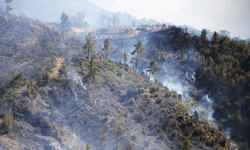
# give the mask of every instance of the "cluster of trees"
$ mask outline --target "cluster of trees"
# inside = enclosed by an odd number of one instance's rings
[[[129,27],[127,26],[136,27],[144,24],[161,24],[159,23],[153,19],[149,19],[143,18],[139,20],[132,17],[132,15],[126,13],[116,12],[117,13],[105,12],[105,11],[100,14],[99,19],[98,25],[102,26],[106,26],[111,27],[112,24],[114,28],[115,27],[122,27],[120,26],[126,27],[124,26]]]
[[[70,16],[63,11],[61,14],[60,21],[61,26],[62,34],[63,35],[66,28],[68,29],[66,30],[70,30],[68,28],[72,27],[70,26],[77,27],[82,27],[87,28],[89,26],[87,22],[86,20],[85,22],[86,15],[87,14],[83,11],[77,13],[76,16],[68,17]]]
[[[64,35],[64,30],[67,26],[69,23],[68,21],[69,17],[64,11],[63,11],[60,18],[61,22],[61,25],[62,35]]]
[[[193,58],[195,61],[200,63],[204,68],[202,74],[204,78],[217,79],[229,81],[234,86],[238,84],[242,84],[250,86],[250,43],[243,40],[236,41],[226,36],[222,36],[215,31],[210,41],[207,38],[207,30],[205,29],[202,30],[200,36],[191,36],[187,31],[187,29],[183,29],[173,26],[166,30],[166,34],[170,37],[170,44],[169,48],[165,48],[168,46],[168,42],[160,39],[156,45],[158,45],[151,48],[152,53],[150,53],[151,57],[155,57],[159,62],[164,62],[166,54],[170,53],[169,49],[173,49],[175,51],[172,51],[180,61],[184,62],[189,60],[186,52],[188,48],[193,47],[201,53],[200,57]]]
[[[250,126],[249,92],[250,84],[250,41],[230,39],[228,36],[223,36],[216,32],[215,31],[209,41],[207,37],[207,29],[202,29],[200,36],[196,35],[192,36],[184,29],[172,26],[169,30],[166,30],[166,34],[170,37],[171,48],[175,50],[170,53],[173,53],[180,63],[188,63],[191,59],[195,62],[201,64],[202,68],[196,76],[199,86],[206,87],[207,91],[210,95],[216,97],[213,99],[217,102],[216,96],[224,94],[228,96],[229,92],[231,96],[226,98],[224,101],[218,100],[218,103],[215,107],[214,117],[222,122],[222,128],[232,128],[232,138],[240,143],[241,148],[244,149],[248,147],[245,142],[250,142],[250,133],[245,131],[248,130]],[[154,56],[159,56],[163,53],[169,53],[168,49],[166,49],[164,41],[161,41],[154,52]],[[200,55],[187,56],[186,52],[189,47],[193,47],[199,51]],[[220,82],[221,86],[212,86],[215,82]],[[238,89],[242,90],[235,92]]]
[[[70,21],[72,26],[75,27],[82,27],[87,28],[88,26],[88,24],[86,20],[85,22],[86,17],[86,13],[83,11],[79,12],[74,16],[72,16],[69,18],[69,22]]]
[[[83,84],[87,86],[88,92],[89,94],[89,90],[93,88],[92,85],[93,84],[97,84],[102,82],[102,79],[98,77],[100,70],[101,69],[97,67],[94,61],[95,57],[93,54],[90,61],[87,65],[87,67],[89,71],[89,73],[84,76],[83,79]],[[134,56],[131,60],[130,64],[131,63],[135,65],[135,67],[136,71],[140,60],[140,59],[146,56],[146,50],[140,38],[136,44],[134,44],[135,49],[133,52],[129,53]],[[84,44],[83,49],[83,53],[87,55],[87,57],[85,58],[89,59],[90,57],[90,53],[95,51],[94,47],[96,42],[92,36],[90,32],[85,38],[86,44]],[[149,72],[149,75],[147,84],[146,89],[152,73],[153,76],[156,76],[159,70],[158,64],[157,64],[155,59],[154,59],[150,61],[150,65],[147,68],[147,72]],[[104,48],[102,48],[103,55],[107,60],[108,58],[108,56],[112,55],[112,52],[113,48],[111,48],[111,43],[108,38],[105,39],[103,43],[104,44]],[[128,58],[128,54],[126,49],[125,48],[124,55],[124,63],[126,64]]]

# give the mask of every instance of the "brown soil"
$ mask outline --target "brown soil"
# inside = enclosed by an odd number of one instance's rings
[[[57,62],[56,65],[55,69],[54,67],[52,74],[51,72],[51,77],[54,78],[56,78],[57,77],[59,73],[59,69],[63,62],[64,62],[65,58],[55,58]]]

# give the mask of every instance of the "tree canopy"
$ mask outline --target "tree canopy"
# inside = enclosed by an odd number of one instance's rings
[[[126,51],[126,50],[125,48],[124,57],[124,61],[125,65],[127,61],[127,55],[128,55]]]
[[[14,8],[11,8],[9,5],[10,2],[11,4],[12,0],[4,0],[6,1],[3,1],[7,3],[6,8],[6,12],[8,17],[9,12],[10,11]]]
[[[104,43],[104,48],[102,48],[103,53],[104,52],[106,59],[108,58],[108,55],[112,55],[111,48],[110,49],[111,43],[107,37],[105,41],[104,39],[103,45]]]
[[[85,37],[86,43],[83,47],[83,53],[86,54],[87,54],[87,58],[89,59],[90,58],[89,54],[90,56],[90,52],[95,52],[94,45],[95,47],[95,42],[97,41],[93,40],[95,38],[91,36],[91,33],[89,33],[88,36]]]
[[[136,56],[131,59],[131,63],[135,64],[136,65],[136,69],[137,71],[138,64],[138,60],[141,58],[145,57],[146,53],[146,50],[142,43],[143,42],[139,39],[137,43],[135,44],[133,44],[135,48],[135,49],[132,53],[131,51],[131,55],[132,55]]]
[[[90,92],[88,91],[94,87],[90,86],[93,84],[98,84],[102,82],[102,78],[98,77],[100,70],[101,69],[97,67],[94,61],[94,57],[93,55],[90,61],[87,65],[87,67],[89,71],[89,73],[84,76],[82,80],[84,86],[85,84],[87,87],[88,92]]]
[[[62,31],[62,36],[64,32],[65,25],[69,18],[69,16],[63,11],[61,14],[60,21],[61,19]]]
[[[149,75],[147,84],[146,88],[147,88],[150,78],[150,77],[152,73],[155,78],[159,70],[158,64],[157,64],[155,59],[154,59],[150,61],[150,65],[146,68],[149,68],[145,71],[149,72]]]

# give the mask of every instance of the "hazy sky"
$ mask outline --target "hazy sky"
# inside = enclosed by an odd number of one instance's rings
[[[164,20],[166,22],[170,22],[177,25],[193,25],[196,29],[201,29],[205,28],[214,31],[227,30],[231,33],[231,37],[238,36],[243,39],[250,37],[250,0],[88,0],[91,2],[104,9],[111,11],[117,11],[130,13],[133,16],[138,19],[145,17],[148,19],[151,18],[161,22]]]

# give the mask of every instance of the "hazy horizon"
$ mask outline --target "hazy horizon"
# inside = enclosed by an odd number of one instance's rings
[[[139,0],[135,1],[129,0],[124,1],[122,0],[73,0],[69,3],[64,0],[59,1],[55,0],[50,1],[46,0],[32,0],[34,1],[26,0],[23,1],[19,0],[13,0],[10,5],[14,8],[11,12],[18,15],[23,11],[28,17],[37,18],[43,21],[59,21],[61,12],[64,11],[72,16],[73,15],[80,11],[88,12],[88,23],[90,20],[90,24],[95,26],[98,21],[102,9],[112,12],[123,12],[131,14],[136,19],[148,18],[154,19],[159,22],[168,22],[177,25],[184,25],[191,26],[199,30],[201,30],[205,28],[214,31],[226,30],[230,32],[232,37],[238,37],[242,39],[250,38],[250,0],[242,0],[238,1],[232,0],[224,0],[218,1],[212,0],[208,1],[192,0],[188,1],[182,0],[173,1],[167,0],[157,0],[153,1],[147,0]],[[37,11],[40,7],[44,11],[48,10],[50,15]],[[4,0],[0,0],[0,7],[5,8]],[[42,8],[42,6],[48,6],[48,8]],[[35,4],[43,4],[41,6]],[[94,3],[98,7],[93,6]]]
[[[125,1],[121,0],[89,0],[89,1],[106,10],[111,11],[117,12],[117,11],[129,13],[137,19],[145,18],[149,19],[150,18],[154,19],[159,22],[168,22],[172,23],[176,25],[189,25],[194,27],[200,30],[204,28],[209,29],[212,31],[228,30],[231,34],[231,37],[238,36],[243,39],[250,38],[250,2],[249,0],[242,0],[238,1],[232,0],[223,0],[219,1],[211,0],[202,1],[198,0],[192,0],[188,1],[184,0],[173,1],[169,0],[156,0],[152,1],[148,0],[136,0],[138,1],[128,0]]]

